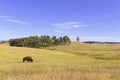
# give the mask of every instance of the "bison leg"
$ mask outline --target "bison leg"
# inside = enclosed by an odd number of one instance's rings
[[[32,58],[31,61],[32,62],[33,62]]]
[[[24,58],[23,61],[24,62],[25,62]]]

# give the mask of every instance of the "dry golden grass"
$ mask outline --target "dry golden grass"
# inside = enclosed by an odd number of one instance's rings
[[[116,59],[116,57],[120,58],[120,50],[119,52],[120,46],[112,45],[113,46],[96,44],[89,45],[91,44],[75,43],[70,44],[72,45],[62,46],[56,46],[51,48],[55,48],[54,50],[38,49],[28,48],[12,47],[5,45],[0,45],[0,80],[119,80],[120,78],[119,73],[120,75],[120,60],[118,59]],[[23,63],[21,58],[25,56],[32,56],[34,60],[34,62],[32,63]],[[115,59],[112,58],[115,57]]]

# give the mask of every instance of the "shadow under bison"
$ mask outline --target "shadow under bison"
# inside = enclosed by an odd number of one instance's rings
[[[33,61],[32,57],[28,56],[24,57],[23,58],[23,62],[27,62],[25,61],[29,62],[33,62]]]

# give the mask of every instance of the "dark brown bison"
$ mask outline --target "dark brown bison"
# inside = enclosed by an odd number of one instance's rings
[[[23,58],[23,62],[27,61],[28,62],[33,62],[33,61],[32,57],[28,56],[24,57]]]

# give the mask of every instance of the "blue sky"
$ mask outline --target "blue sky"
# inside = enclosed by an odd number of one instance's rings
[[[38,36],[43,35],[47,35],[54,36],[52,35],[60,36],[67,35],[72,39],[70,40],[75,40],[77,36],[79,36],[81,41],[120,41],[120,0],[0,0],[0,40],[8,40],[12,38],[17,38],[22,37],[33,36],[38,35]]]

